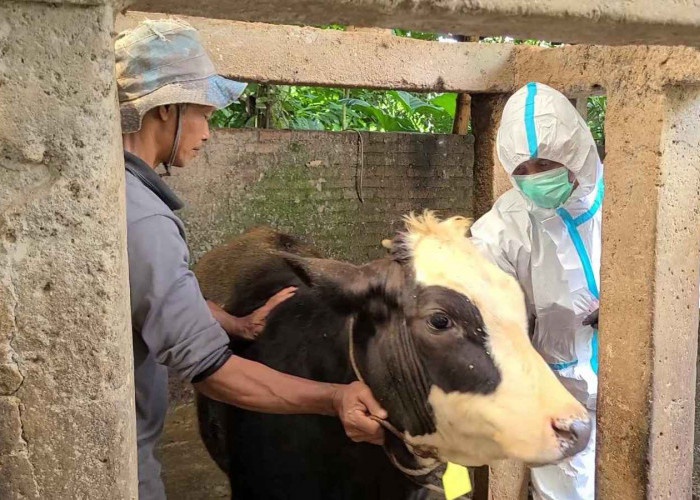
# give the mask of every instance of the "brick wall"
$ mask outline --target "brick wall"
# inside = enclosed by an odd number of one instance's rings
[[[358,132],[342,132],[240,130],[224,129],[215,132],[201,157],[193,166],[175,170],[168,182],[189,204],[181,213],[188,230],[189,243],[194,261],[212,247],[256,224],[270,224],[282,230],[305,238],[327,252],[328,256],[360,262],[382,255],[380,242],[400,226],[401,216],[413,210],[434,209],[445,215],[458,214],[469,216],[473,213],[472,179],[473,138],[469,136],[390,133],[363,133],[362,204],[359,200],[356,187],[360,171]]]
[[[390,133],[363,133],[362,204],[358,198],[359,154],[361,146],[357,132],[237,130],[216,130],[199,160],[185,169],[176,169],[166,180],[189,205],[179,213],[187,226],[189,248],[194,262],[209,249],[254,225],[268,224],[313,243],[330,257],[362,262],[384,254],[380,241],[399,229],[402,214],[427,208],[438,210],[443,215],[459,214],[471,217],[473,213],[473,136]],[[159,451],[163,465],[163,477],[170,500],[207,500],[228,498],[228,482],[210,459],[199,439],[191,388],[171,379],[171,405]]]

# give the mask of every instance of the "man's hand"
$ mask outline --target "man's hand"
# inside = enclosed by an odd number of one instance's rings
[[[253,341],[264,328],[267,317],[272,310],[278,305],[293,296],[297,287],[289,287],[280,291],[274,295],[262,306],[250,314],[244,317],[236,317],[229,314],[216,304],[207,300],[207,305],[215,318],[229,335]]]
[[[240,322],[238,336],[253,341],[264,328],[268,314],[278,305],[293,296],[297,287],[289,287],[280,291],[274,295],[262,306],[247,316],[240,318]]]
[[[355,442],[368,442],[381,445],[384,441],[384,431],[380,424],[368,416],[372,415],[381,419],[387,419],[387,413],[374,398],[368,386],[361,382],[354,382],[348,385],[338,386],[333,398],[333,406],[345,429],[347,436]]]

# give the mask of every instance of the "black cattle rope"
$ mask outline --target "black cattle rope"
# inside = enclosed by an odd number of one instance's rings
[[[408,469],[399,464],[394,455],[385,450],[392,464],[404,474],[415,477],[428,475],[442,465],[441,462],[416,446],[408,442],[405,436],[392,424],[389,421],[370,414],[369,418],[375,421],[405,444],[412,454],[423,459],[433,460],[435,464],[418,469]],[[354,317],[351,315],[349,326],[349,357],[352,368],[358,380],[366,384],[364,379],[361,374],[355,359],[354,352],[354,338],[353,334],[354,326]],[[424,487],[439,492],[443,492],[443,489],[428,483],[424,484],[418,483]]]

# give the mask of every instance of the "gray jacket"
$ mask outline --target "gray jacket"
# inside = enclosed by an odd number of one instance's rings
[[[202,380],[220,368],[231,355],[228,336],[211,314],[201,293],[197,280],[189,268],[189,257],[183,224],[173,212],[184,205],[152,168],[135,155],[125,152],[127,236],[134,353],[135,391],[138,443],[139,500],[164,500],[165,495],[160,476],[160,465],[154,455],[154,448],[161,433],[167,408],[167,366],[185,380],[192,382]]]

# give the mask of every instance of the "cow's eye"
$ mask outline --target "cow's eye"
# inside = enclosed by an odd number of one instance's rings
[[[452,326],[452,322],[450,318],[446,314],[442,313],[433,313],[428,319],[428,323],[430,327],[436,330],[444,330],[449,328]]]

